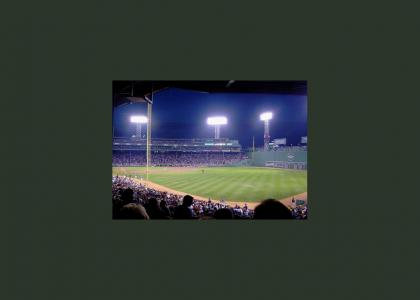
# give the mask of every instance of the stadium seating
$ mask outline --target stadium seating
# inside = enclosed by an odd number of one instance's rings
[[[207,201],[192,199],[186,206],[185,198],[189,196],[184,196],[184,199],[180,196],[146,187],[130,178],[123,176],[112,176],[112,185],[113,219],[174,219],[178,218],[180,210],[191,212],[190,217],[186,217],[185,212],[181,218],[200,219],[253,219],[256,211],[258,212],[256,219],[307,219],[307,206],[296,206],[291,211],[278,201],[271,199],[264,201],[253,210],[248,208],[246,202],[241,208],[238,204],[233,207],[223,202],[213,201],[210,199]],[[276,211],[280,212],[276,215]]]

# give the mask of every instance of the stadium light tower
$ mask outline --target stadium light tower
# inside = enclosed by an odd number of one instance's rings
[[[260,120],[264,121],[264,149],[267,150],[268,150],[270,138],[269,133],[269,122],[272,118],[273,116],[272,112],[266,112],[261,114],[260,115]]]
[[[207,118],[207,124],[215,127],[215,139],[219,139],[220,137],[220,126],[222,125],[226,125],[227,123],[227,118],[222,116],[217,116],[219,117],[211,117]]]
[[[141,139],[141,125],[146,123],[148,122],[148,118],[145,116],[131,116],[130,120],[131,122],[136,124],[136,137],[140,137]]]

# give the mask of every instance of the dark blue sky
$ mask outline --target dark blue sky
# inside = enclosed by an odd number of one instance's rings
[[[263,146],[263,133],[264,129],[263,122],[259,120],[259,114],[265,111],[273,111],[273,118],[270,122],[270,135],[272,139],[286,137],[288,144],[299,144],[301,136],[307,136],[307,96],[293,95],[269,94],[234,93],[205,93],[194,91],[171,88],[154,94],[152,116],[152,138],[214,138],[214,129],[206,124],[207,116],[222,115],[228,117],[228,125],[222,126],[221,131],[221,138],[238,139],[243,147],[252,147],[252,137],[255,136],[255,146]],[[126,104],[114,108],[114,136],[132,136],[135,132],[135,125],[130,123],[129,119],[132,114],[142,114],[147,115],[147,104]]]

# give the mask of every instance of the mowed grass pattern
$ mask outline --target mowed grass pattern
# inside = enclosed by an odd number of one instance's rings
[[[180,168],[171,169],[171,168],[159,167],[161,168],[151,168],[153,173],[149,174],[149,180],[158,184],[178,191],[208,198],[251,202],[269,198],[280,199],[307,191],[307,171],[282,169],[233,167],[211,168],[185,169],[179,172]],[[145,176],[145,167],[113,167],[113,174],[124,175],[128,176],[137,175]],[[206,171],[202,174],[203,169]]]

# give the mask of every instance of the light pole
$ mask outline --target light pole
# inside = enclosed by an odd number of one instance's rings
[[[269,131],[269,122],[272,118],[273,115],[272,112],[267,112],[260,114],[260,120],[264,121],[264,149],[268,151],[270,138]]]
[[[207,120],[207,124],[215,127],[215,133],[214,138],[216,139],[220,139],[220,129],[221,125],[226,125],[227,123],[227,118],[222,116],[218,116],[220,117],[208,117]]]
[[[146,123],[148,122],[148,118],[145,116],[131,116],[130,120],[131,122],[136,124],[136,137],[142,137],[141,134],[141,125]]]

